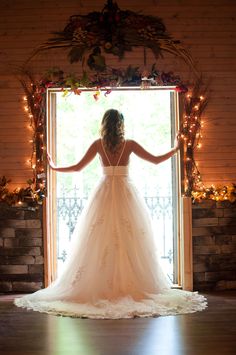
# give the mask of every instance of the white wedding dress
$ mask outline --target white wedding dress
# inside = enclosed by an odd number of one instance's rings
[[[103,176],[82,214],[74,232],[74,240],[71,248],[72,252],[62,275],[48,287],[33,293],[14,300],[16,306],[56,315],[102,319],[114,319],[190,313],[203,310],[207,305],[206,299],[198,293],[172,289],[157,260],[150,219],[144,203],[129,177],[128,166],[115,166],[103,167]]]

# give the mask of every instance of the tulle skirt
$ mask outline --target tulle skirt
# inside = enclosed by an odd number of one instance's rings
[[[17,306],[41,312],[57,315],[103,319],[107,318],[112,319],[166,315],[171,315],[196,312],[206,308],[207,303],[205,298],[196,292],[190,292],[172,289],[158,262],[150,219],[144,203],[128,175],[128,167],[119,166],[117,167],[105,167],[103,176],[98,186],[92,195],[75,229],[73,241],[71,247],[71,254],[62,274],[59,278],[48,287],[21,298],[16,298],[14,302]]]

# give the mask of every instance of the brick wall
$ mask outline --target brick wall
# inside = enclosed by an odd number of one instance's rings
[[[41,208],[35,211],[20,207],[10,207],[4,204],[0,204],[0,292],[28,292],[35,291],[43,287],[44,281],[43,258],[43,249],[42,226],[41,224],[42,216]]]
[[[236,203],[232,204],[226,201],[224,202],[217,202],[208,200],[201,203],[194,204],[192,212],[193,220],[193,256],[194,288],[196,290],[211,290],[236,289]]]

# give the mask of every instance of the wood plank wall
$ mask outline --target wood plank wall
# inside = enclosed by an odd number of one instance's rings
[[[150,15],[158,16],[162,18],[168,30],[175,38],[180,39],[191,52],[197,64],[198,69],[203,73],[205,80],[211,79],[211,101],[204,116],[205,124],[203,132],[203,146],[196,156],[205,184],[224,184],[236,182],[236,61],[236,2],[231,0],[145,0],[119,0],[118,4],[121,9],[128,9]],[[0,7],[0,176],[5,175],[12,179],[11,188],[24,185],[27,179],[31,177],[31,171],[28,162],[31,152],[29,141],[31,137],[27,117],[24,112],[22,99],[23,93],[16,76],[17,70],[21,67],[35,47],[51,36],[51,32],[63,29],[70,15],[83,14],[96,10],[100,12],[106,0],[46,0],[33,1],[29,0],[1,0]],[[53,66],[59,66],[67,72],[80,72],[80,64],[69,65],[64,51],[53,51],[39,56],[28,64],[32,72],[39,75],[47,69]],[[165,71],[173,70],[185,80],[192,78],[188,67],[177,58],[166,55],[164,59],[158,61],[157,67]],[[141,50],[135,50],[127,55],[125,60],[118,63],[115,57],[108,60],[111,64],[122,67],[128,64],[143,66],[143,55]],[[148,57],[148,65],[155,61],[149,52]]]

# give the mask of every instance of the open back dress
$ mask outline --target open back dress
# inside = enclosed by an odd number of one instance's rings
[[[14,301],[17,306],[41,312],[57,315],[103,319],[114,319],[190,313],[203,310],[206,306],[206,299],[197,293],[173,289],[163,272],[157,258],[151,222],[144,202],[129,176],[129,167],[119,165],[125,146],[125,142],[116,165],[112,165],[103,146],[103,149],[109,165],[103,168],[103,175],[81,216],[74,231],[74,235],[71,248],[71,254],[62,274],[48,287],[31,294],[18,298]]]

